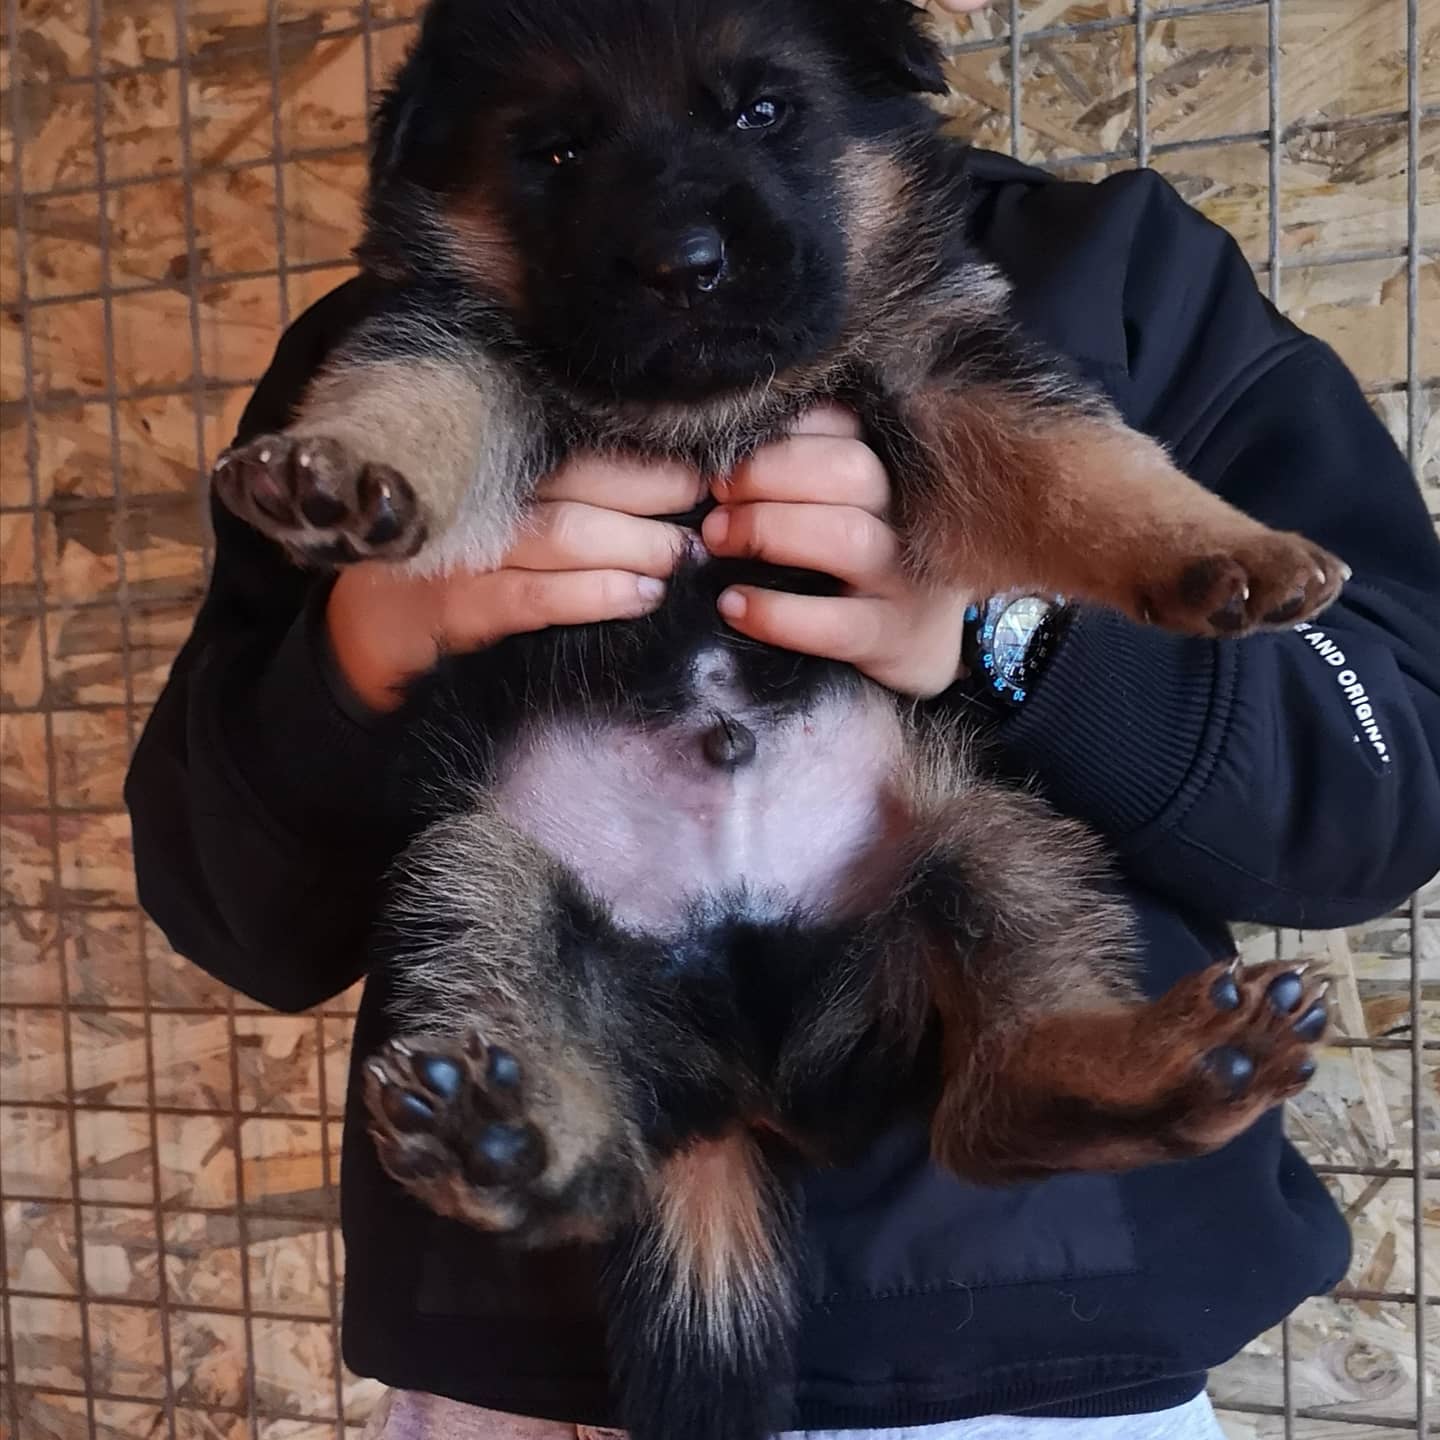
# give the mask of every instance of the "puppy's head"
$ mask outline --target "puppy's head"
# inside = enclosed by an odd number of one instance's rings
[[[433,0],[418,43],[380,109],[373,166],[368,252],[375,263],[410,274],[440,273],[501,301],[522,341],[558,379],[594,400],[697,401],[753,384],[821,354],[840,333],[867,223],[899,184],[890,151],[908,127],[929,124],[917,92],[944,90],[939,56],[909,0]]]

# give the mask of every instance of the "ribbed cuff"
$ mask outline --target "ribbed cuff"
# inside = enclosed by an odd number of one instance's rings
[[[1037,775],[1054,804],[1118,841],[1150,824],[1174,801],[1202,761],[1233,675],[1234,658],[1222,642],[1174,635],[1136,624],[1112,612],[1079,610],[1025,702],[996,726],[992,734],[1011,768]]]
[[[372,713],[348,688],[336,667],[324,628],[325,590],[320,590],[300,613],[255,684],[249,705],[238,706],[226,726],[233,753],[265,807],[288,828],[304,834],[349,818],[378,819],[382,811],[387,776],[395,751],[392,717]],[[237,717],[249,714],[251,724],[242,730]]]

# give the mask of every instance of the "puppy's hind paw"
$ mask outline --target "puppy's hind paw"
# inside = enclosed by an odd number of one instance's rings
[[[514,1056],[473,1034],[464,1041],[418,1039],[391,1041],[365,1065],[365,1098],[371,1121],[370,1129],[384,1167],[391,1176],[437,1212],[491,1231],[515,1231],[527,1223],[531,1187],[547,1168],[548,1149],[544,1136],[528,1115],[521,1066]]]
[[[1316,1071],[1313,1047],[1322,1040],[1329,1026],[1328,981],[1308,973],[1304,965],[1275,962],[1242,969],[1237,963],[1218,965],[1182,982],[1157,1004],[1157,1017],[1174,1055],[1189,1058],[1188,1077],[1171,1101],[1167,1118],[1179,1142],[1203,1151],[1232,1138],[1270,1108],[1302,1091]]]

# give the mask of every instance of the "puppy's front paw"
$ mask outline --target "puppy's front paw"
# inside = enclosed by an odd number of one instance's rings
[[[1187,634],[1236,637],[1264,629],[1283,628],[1314,617],[1335,599],[1350,571],[1338,558],[1297,534],[1271,531],[1259,527],[1239,540],[1205,554],[1176,559],[1174,570],[1142,588],[1139,607],[1141,617],[1164,628]]]
[[[401,474],[389,466],[364,462],[337,439],[269,434],[222,454],[212,476],[217,495],[229,509],[285,548],[296,561],[305,566],[346,564],[365,559],[405,560],[417,553],[426,538],[423,515],[413,488]]]

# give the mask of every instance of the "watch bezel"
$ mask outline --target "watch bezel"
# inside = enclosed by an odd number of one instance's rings
[[[1011,706],[1023,704],[1029,697],[1057,638],[1066,604],[1064,597],[1030,592],[1012,592],[989,599],[977,614],[975,675],[982,689]],[[995,644],[1003,619],[1018,605],[1036,602],[1044,608],[1034,621],[1017,657],[1002,665]]]

